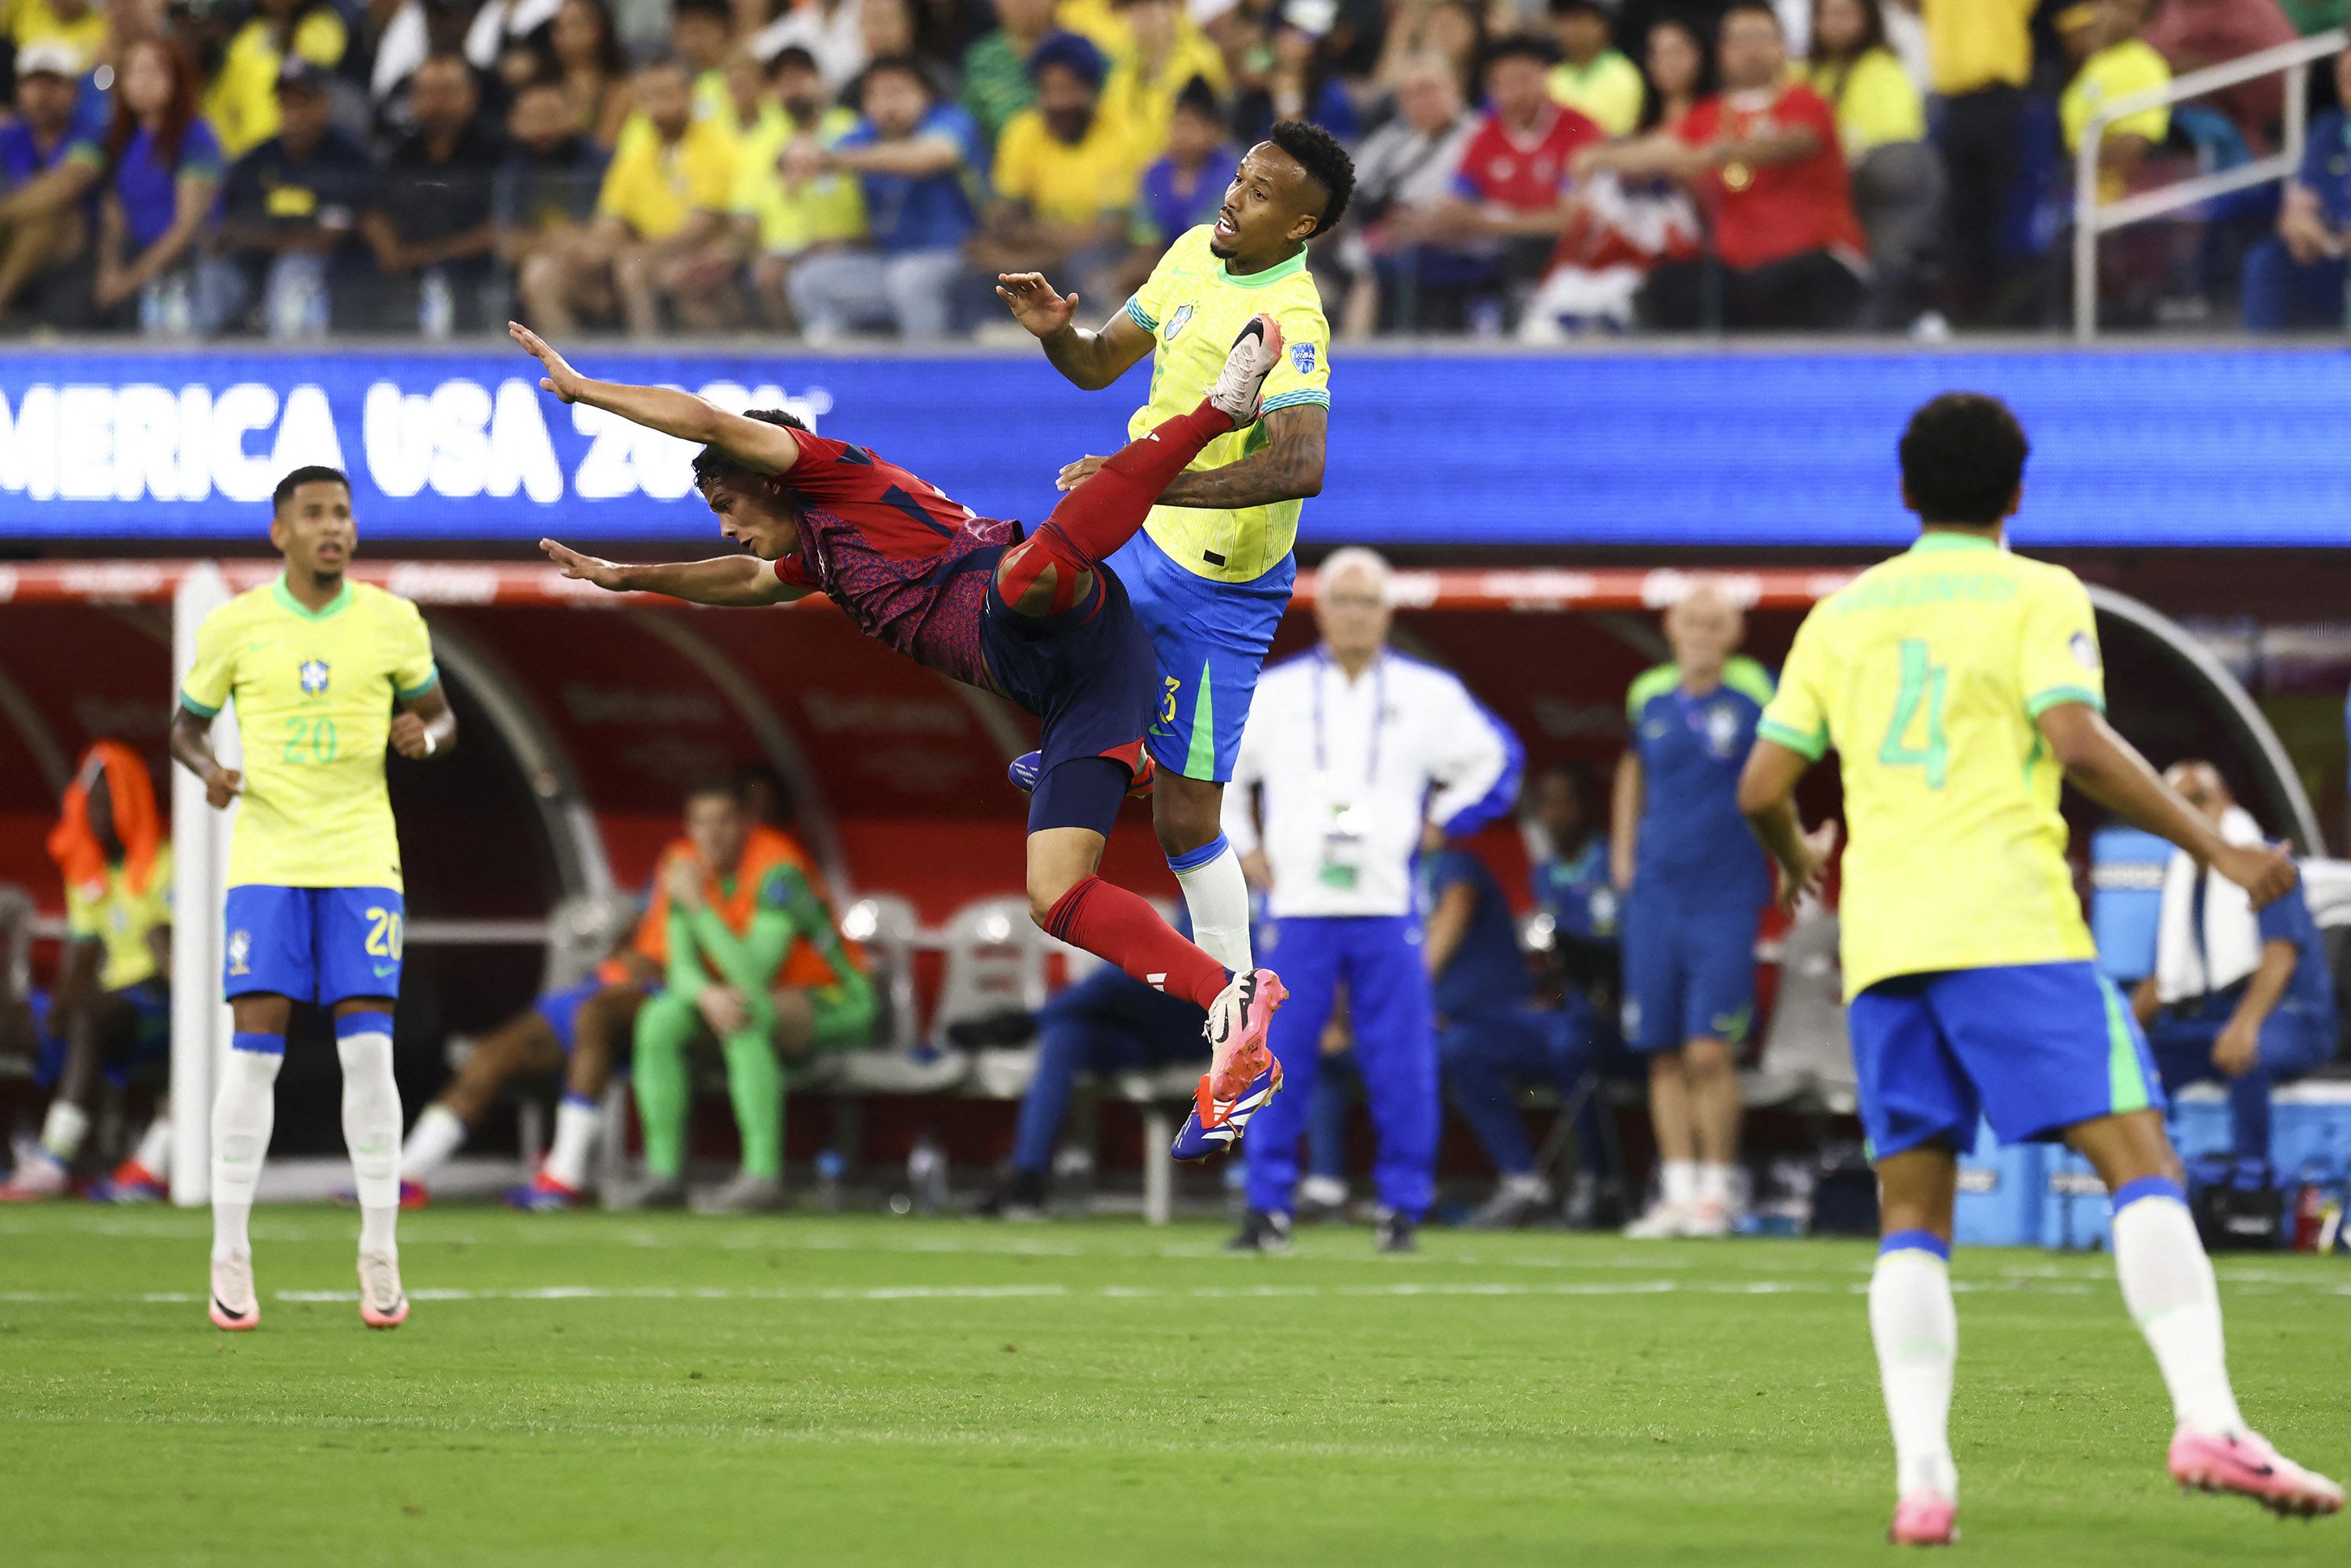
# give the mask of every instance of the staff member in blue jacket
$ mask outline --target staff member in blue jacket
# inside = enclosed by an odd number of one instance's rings
[[[1754,1024],[1754,944],[1760,914],[1772,892],[1770,872],[1737,807],[1737,781],[1774,684],[1761,664],[1736,653],[1745,634],[1741,609],[1719,582],[1698,580],[1664,616],[1664,631],[1675,659],[1637,677],[1627,694],[1631,739],[1615,775],[1611,873],[1627,898],[1624,925],[1624,1030],[1627,1045],[1648,1058],[1651,1114],[1660,1158],[1659,1197],[1625,1233],[1638,1239],[1722,1236],[1729,1231],[1741,1104],[1735,1054]]]

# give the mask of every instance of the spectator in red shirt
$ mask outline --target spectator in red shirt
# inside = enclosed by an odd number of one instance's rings
[[[1462,151],[1453,201],[1412,215],[1416,241],[1482,241],[1501,252],[1505,283],[1520,290],[1539,280],[1576,210],[1571,165],[1581,150],[1604,142],[1605,134],[1586,116],[1556,103],[1548,90],[1548,74],[1557,57],[1550,41],[1536,35],[1517,35],[1500,40],[1488,50],[1483,69],[1489,110]]]
[[[1653,271],[1640,300],[1643,320],[1655,327],[1683,331],[1710,326],[1708,270],[1719,265],[1719,326],[1733,329],[1836,329],[1851,324],[1864,298],[1866,245],[1853,207],[1834,112],[1809,87],[1789,78],[1784,35],[1775,10],[1762,0],[1738,0],[1723,12],[1718,42],[1723,92],[1701,101],[1669,136],[1602,149],[1582,161],[1588,169],[1672,176],[1691,190],[1711,222],[1714,258],[1667,263]]]

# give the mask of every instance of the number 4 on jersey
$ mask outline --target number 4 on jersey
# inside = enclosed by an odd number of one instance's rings
[[[1942,720],[1949,667],[1930,663],[1927,643],[1920,639],[1905,639],[1901,645],[1902,670],[1895,713],[1880,747],[1878,761],[1886,766],[1922,766],[1928,789],[1941,789],[1947,776],[1949,749]],[[1913,745],[1913,730],[1923,723],[1923,736]]]

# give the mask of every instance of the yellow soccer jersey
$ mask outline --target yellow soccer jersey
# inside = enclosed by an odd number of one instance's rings
[[[243,594],[209,614],[198,632],[196,659],[182,687],[181,702],[193,712],[210,717],[234,696],[243,751],[244,793],[234,828],[226,886],[402,887],[398,843],[385,782],[384,762],[394,702],[431,691],[439,679],[424,622],[414,604],[371,585],[349,583],[325,610],[309,612],[289,594],[282,579]]]
[[[1263,408],[1267,413],[1301,404],[1329,405],[1329,328],[1303,254],[1258,274],[1232,277],[1208,248],[1212,228],[1202,225],[1176,240],[1125,308],[1130,318],[1156,340],[1150,399],[1130,420],[1130,439],[1196,406],[1221,370],[1234,340],[1252,316],[1271,313],[1285,334],[1284,358],[1266,382]],[[1301,502],[1293,500],[1231,510],[1154,507],[1145,531],[1171,559],[1199,576],[1220,581],[1253,582],[1288,556],[1296,536]],[[1212,442],[1190,466],[1193,471],[1223,467],[1267,443],[1265,423],[1261,421]]]
[[[2043,747],[2035,720],[2047,708],[2074,701],[2104,708],[2102,665],[2091,604],[2081,582],[2064,568],[2015,557],[1982,538],[1938,531],[1817,605],[1801,627],[1758,735],[1816,760],[1833,747],[1840,753],[1848,846],[1843,864],[1843,962],[1847,998],[1880,980],[1905,974],[2089,959],[2095,953],[2065,856],[2067,831],[2059,810],[2062,775]]]
[[[105,991],[122,990],[156,978],[159,972],[150,934],[171,925],[172,862],[169,843],[157,846],[145,891],[134,892],[129,885],[127,867],[119,863],[108,866],[102,893],[68,885],[65,894],[68,940],[101,942],[105,954],[99,982]]]

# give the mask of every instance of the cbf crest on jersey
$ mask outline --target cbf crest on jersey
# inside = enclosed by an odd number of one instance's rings
[[[301,689],[305,695],[314,696],[325,694],[329,685],[329,666],[326,662],[313,658],[301,663],[298,672]]]
[[[1733,707],[1726,704],[1714,704],[1708,708],[1705,720],[1707,740],[1710,751],[1719,758],[1731,756],[1740,744],[1741,727],[1739,716]]]
[[[1195,305],[1186,303],[1176,309],[1167,322],[1164,330],[1165,340],[1171,342],[1176,339],[1195,314]]]
[[[1314,372],[1317,361],[1317,347],[1312,341],[1294,341],[1289,347],[1289,353],[1294,369],[1301,376],[1311,375]]]
[[[248,930],[239,928],[229,935],[226,950],[228,964],[227,973],[232,977],[243,977],[249,973],[249,959],[251,949],[251,937]]]

